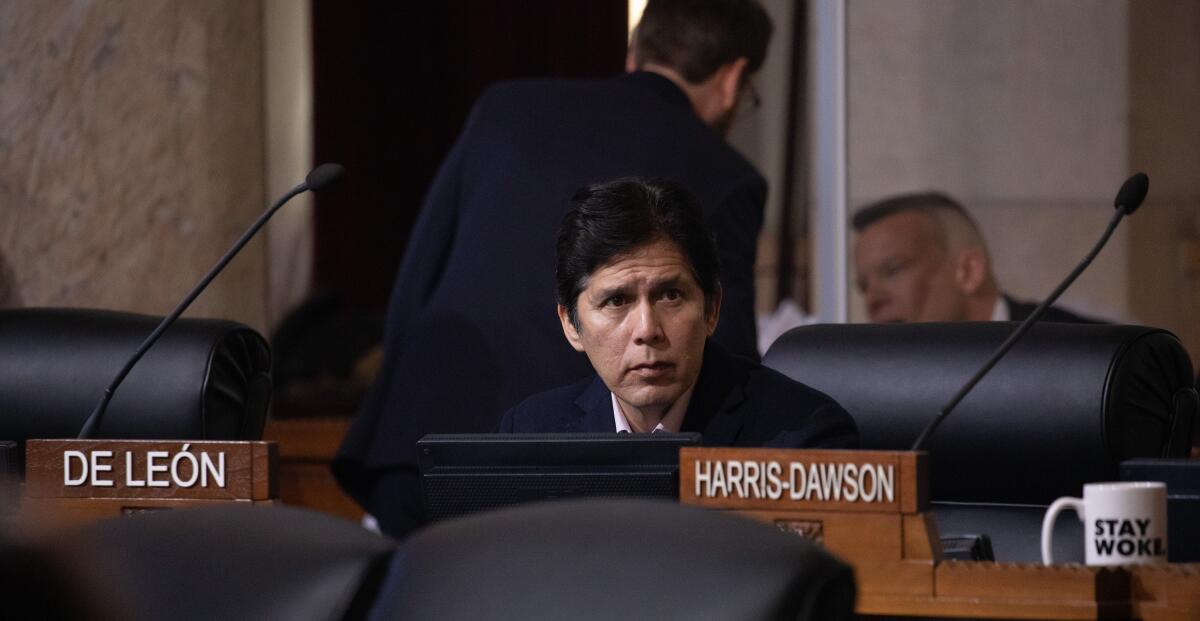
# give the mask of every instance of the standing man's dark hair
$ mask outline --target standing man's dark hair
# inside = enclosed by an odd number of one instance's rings
[[[719,260],[716,244],[692,195],[678,183],[663,179],[626,178],[582,187],[572,198],[571,207],[563,219],[558,232],[556,270],[557,302],[566,308],[572,322],[578,329],[577,310],[578,295],[587,287],[588,277],[598,268],[610,263],[649,242],[664,240],[674,243],[686,258],[707,302],[711,304],[719,291]]]
[[[626,62],[626,70],[655,73],[672,81],[687,95],[697,116],[707,125],[727,136],[737,111],[748,100],[753,106],[758,104],[751,79],[764,62],[772,31],[772,21],[756,0],[650,0],[635,31]]]
[[[708,78],[723,65],[744,57],[748,62],[743,78],[757,72],[763,64],[773,28],[770,20],[763,8],[751,0],[651,0],[646,7],[634,36],[635,66],[640,69],[647,63],[654,63],[673,68],[689,82],[698,83]]]

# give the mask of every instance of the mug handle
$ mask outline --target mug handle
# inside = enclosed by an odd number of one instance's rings
[[[1041,539],[1041,552],[1044,565],[1053,565],[1051,550],[1051,540],[1056,519],[1059,513],[1065,509],[1070,509],[1075,511],[1082,521],[1084,516],[1084,506],[1082,498],[1062,497],[1053,502],[1048,508],[1043,520]]]

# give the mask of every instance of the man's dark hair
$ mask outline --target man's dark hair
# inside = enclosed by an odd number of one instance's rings
[[[898,213],[915,212],[924,214],[935,227],[938,237],[938,241],[944,249],[967,247],[977,247],[987,253],[987,245],[976,222],[962,205],[954,199],[941,192],[931,191],[896,195],[865,206],[853,215],[852,222],[853,229],[859,233],[876,222]]]
[[[583,187],[573,195],[570,208],[561,222],[557,236],[556,293],[558,303],[567,309],[571,322],[578,328],[577,300],[594,272],[647,244],[662,240],[674,243],[687,260],[708,304],[712,302],[719,289],[719,260],[715,241],[694,198],[686,189],[673,181],[657,179],[624,178]]]
[[[911,211],[918,211],[934,217],[937,210],[948,210],[973,222],[970,216],[962,205],[944,193],[932,191],[897,195],[866,205],[854,214],[852,221],[853,230],[860,232],[872,224],[894,214]]]
[[[743,57],[747,59],[745,77],[757,72],[763,63],[772,32],[771,20],[756,0],[649,0],[634,34],[633,45],[639,67],[649,62],[671,67],[691,83],[703,82],[723,65]]]

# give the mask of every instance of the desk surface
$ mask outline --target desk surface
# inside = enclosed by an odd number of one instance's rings
[[[1029,564],[947,561],[933,567],[933,596],[896,594],[861,594],[857,611],[863,615],[990,619],[1141,619],[1145,621],[1179,621],[1200,619],[1200,565],[1195,564],[1109,569],[1090,568],[1081,565],[1047,566]]]
[[[814,540],[855,568],[859,614],[907,617],[997,619],[1142,619],[1146,621],[1200,621],[1200,564],[1114,567],[1089,567],[1079,564],[1044,565],[1031,562],[970,562],[943,559],[938,520],[926,495],[928,462],[926,453],[857,451],[717,448],[686,448],[680,450],[680,500],[685,504],[735,512]],[[820,475],[844,485],[820,483]],[[877,490],[888,490],[880,499]]]

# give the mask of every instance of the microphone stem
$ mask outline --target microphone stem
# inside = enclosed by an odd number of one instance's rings
[[[1127,214],[1124,205],[1115,212],[1102,236],[1089,253],[1054,291],[1038,305],[1035,309],[1009,336],[995,351],[989,359],[954,396],[947,404],[943,406],[936,417],[925,427],[912,446],[911,451],[920,451],[927,440],[942,422],[974,387],[1008,351],[1015,344],[1091,263],[1112,235],[1120,221]]]
[[[276,211],[292,198],[308,189],[306,183],[301,183],[290,190],[275,203],[260,215],[250,228],[245,231],[242,235],[175,308],[172,312],[163,319],[116,375],[81,429],[78,438],[83,439],[92,438],[104,415],[115,390],[122,382],[133,367],[162,334],[190,305],[248,242]]]

